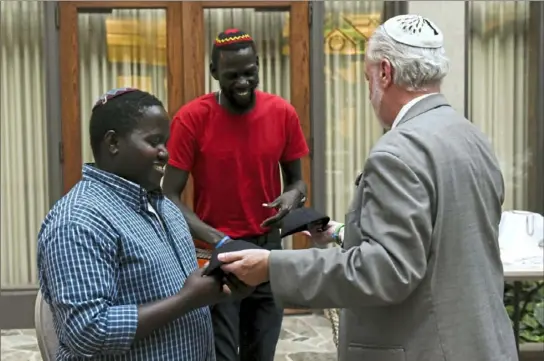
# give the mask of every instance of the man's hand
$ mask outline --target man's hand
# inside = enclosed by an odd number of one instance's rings
[[[213,276],[203,276],[204,267],[190,274],[180,292],[185,294],[189,300],[190,304],[195,308],[199,308],[216,304],[227,299],[231,292],[228,286],[222,283],[221,280]]]
[[[241,281],[233,274],[225,274],[222,280],[223,288],[224,293],[229,295],[232,299],[240,300],[247,297],[253,293],[255,289],[255,287],[248,286]],[[209,266],[209,262],[205,262],[207,263],[202,267],[203,272]]]
[[[221,267],[224,272],[228,274],[232,274],[247,285],[252,286],[256,286],[266,282],[269,280],[269,276],[268,263],[270,251],[266,250],[260,250],[252,249],[236,252],[230,252],[219,254],[218,259],[225,264]]]
[[[311,239],[315,244],[323,246],[329,243],[333,243],[337,241],[334,237],[335,231],[343,224],[332,220],[323,228],[318,228],[318,226],[309,227],[309,230],[301,232],[302,233],[311,238]]]
[[[227,286],[231,293],[231,298],[238,300],[244,299],[253,293],[256,287],[249,286],[244,283],[240,280],[233,274],[226,274],[223,281]]]
[[[264,203],[262,207],[271,208],[275,208],[279,211],[277,214],[265,220],[261,223],[261,227],[265,228],[266,227],[277,226],[282,219],[292,210],[300,206],[304,198],[304,194],[296,188],[291,190],[283,193],[271,203]]]

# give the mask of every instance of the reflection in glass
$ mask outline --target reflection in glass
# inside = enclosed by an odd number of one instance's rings
[[[328,214],[334,219],[342,220],[353,195],[355,178],[362,169],[370,149],[378,138],[383,134],[383,130],[374,113],[369,99],[368,88],[364,75],[364,52],[367,40],[381,22],[383,1],[337,1],[325,0],[325,29],[324,40],[325,62],[326,126],[326,201]]]
[[[92,107],[100,95],[111,89],[121,87],[135,87],[149,92],[157,96],[167,108],[167,83],[166,76],[167,72],[166,51],[167,38],[166,29],[166,10],[160,9],[114,9],[108,12],[94,13],[78,13],[78,31],[79,53],[82,156],[84,162],[89,162],[93,160],[88,133],[88,125]]]
[[[529,2],[505,1],[470,1],[468,15],[471,23],[468,53],[468,118],[478,126],[490,137],[502,167],[505,183],[505,196],[504,209],[527,209],[529,193],[527,172],[535,155],[530,153],[528,145],[528,103],[530,94],[528,94],[529,58],[528,36]]]

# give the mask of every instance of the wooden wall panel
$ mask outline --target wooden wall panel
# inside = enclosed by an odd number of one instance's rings
[[[310,52],[309,43],[309,18],[308,3],[304,1],[294,1],[291,6],[290,13],[290,35],[291,81],[291,103],[295,108],[300,119],[304,134],[308,145],[311,146],[310,98],[310,75],[309,56]],[[302,161],[302,168],[303,178],[308,187],[307,206],[311,206],[312,189],[311,184],[311,161],[310,156],[306,156]],[[309,239],[301,234],[293,236],[293,249],[305,249],[311,246]]]

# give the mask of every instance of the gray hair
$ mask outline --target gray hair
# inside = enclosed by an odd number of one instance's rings
[[[365,58],[371,63],[377,63],[384,59],[388,60],[395,71],[393,80],[394,84],[404,88],[409,91],[425,91],[427,87],[432,86],[440,85],[443,79],[447,74],[449,70],[449,60],[446,55],[443,47],[437,48],[419,48],[406,45],[395,41],[386,32],[381,24],[370,38],[365,54]]]

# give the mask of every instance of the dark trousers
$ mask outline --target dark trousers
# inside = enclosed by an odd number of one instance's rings
[[[216,357],[217,361],[273,361],[276,347],[279,338],[283,316],[283,309],[278,308],[274,302],[269,282],[258,286],[252,295],[240,301],[219,303],[211,308],[215,339]],[[243,239],[270,250],[281,249],[281,240],[279,231],[274,230],[265,235],[253,238],[245,238]]]

